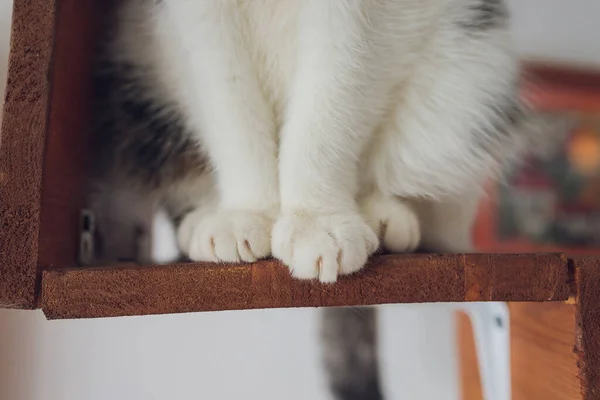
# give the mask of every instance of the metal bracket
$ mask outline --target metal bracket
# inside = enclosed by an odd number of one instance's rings
[[[83,266],[92,264],[94,260],[95,248],[95,218],[94,213],[87,209],[81,210],[80,219],[80,229],[79,252],[79,264]]]

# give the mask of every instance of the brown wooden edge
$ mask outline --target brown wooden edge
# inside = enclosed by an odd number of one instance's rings
[[[91,71],[95,33],[94,0],[14,0],[11,47],[3,124],[0,142],[0,307],[23,308],[36,308],[42,269],[66,267],[77,264],[79,213],[83,206],[86,152],[85,133],[89,109]]]
[[[508,302],[510,318],[510,344],[511,390],[513,400],[581,400],[581,382],[577,360],[577,355],[572,351],[575,345],[576,305],[563,302],[522,303]],[[459,361],[459,376],[461,383],[462,400],[484,400],[479,372],[476,346],[471,321],[467,314],[461,312],[456,315],[457,328],[456,326]]]
[[[36,307],[36,292],[38,241],[40,222],[41,192],[45,142],[50,94],[49,72],[51,68],[55,26],[55,0],[14,0],[9,65],[0,143],[0,306],[31,309]]]
[[[573,261],[575,272],[577,287],[577,326],[576,349],[579,359],[580,374],[583,400],[600,400],[600,258],[580,258]]]
[[[52,93],[48,111],[49,119],[45,145],[41,205],[41,220],[39,236],[39,247],[37,264],[39,270],[71,267],[78,264],[80,221],[80,215],[85,203],[86,168],[89,156],[86,132],[89,128],[91,107],[92,71],[96,32],[98,24],[94,16],[96,0],[57,0],[55,43],[53,55],[53,67],[51,73]]]
[[[566,301],[569,296],[569,276],[566,257],[558,254],[486,255],[434,255],[413,254],[375,257],[367,268],[354,276],[343,278],[334,286],[292,279],[287,269],[275,261],[265,261],[248,265],[185,264],[164,266],[90,269],[50,270],[43,273],[41,306],[48,319],[107,317],[209,311],[301,307],[350,306],[402,303],[481,301]]]
[[[484,400],[483,395],[482,386],[479,368],[473,328],[469,315],[463,311],[457,311],[455,314],[457,343],[457,347],[459,371],[460,392],[459,399],[464,400]]]
[[[576,66],[571,63],[562,64],[557,62],[553,62],[529,60],[523,60],[522,67],[524,73],[527,78],[536,82],[543,82],[552,85],[558,85],[574,89],[581,88],[587,91],[600,91],[600,70],[596,68],[580,66]]]

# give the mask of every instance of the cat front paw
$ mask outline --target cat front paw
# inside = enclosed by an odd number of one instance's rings
[[[271,256],[271,232],[274,221],[273,217],[268,213],[236,210],[222,210],[212,213],[202,210],[197,210],[188,214],[183,220],[178,229],[178,242],[182,252],[193,261],[226,262],[252,262]]]
[[[282,216],[275,224],[272,235],[272,243],[273,255],[285,263],[289,268],[293,277],[300,279],[318,279],[322,282],[327,283],[335,282],[339,276],[353,273],[361,269],[365,264],[369,256],[378,249],[378,241],[376,235],[359,214],[312,215],[308,213],[298,212]]]
[[[361,203],[361,208],[366,221],[377,234],[381,242],[383,249],[395,253],[402,253],[414,251],[420,243],[421,237],[421,233],[419,221],[417,215],[410,205],[406,203],[401,199],[393,196],[388,196],[381,194],[374,194],[364,199]]]

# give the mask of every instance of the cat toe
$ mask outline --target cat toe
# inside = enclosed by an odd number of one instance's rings
[[[377,237],[372,230],[358,214],[343,215],[319,215],[313,216],[301,213],[282,216],[277,222],[273,230],[272,239],[273,255],[281,260],[288,266],[293,277],[300,279],[317,279],[322,282],[327,283],[335,282],[339,275],[345,275],[353,273],[359,270],[365,265],[368,258],[378,247]]]
[[[253,262],[269,256],[271,252],[270,241],[270,234],[273,223],[272,219],[263,213],[246,211],[230,210],[209,214],[199,211],[190,213],[181,223],[178,236],[181,250],[193,261],[228,262],[234,263],[241,262]]]
[[[384,250],[394,253],[402,253],[414,251],[420,243],[421,237],[420,225],[417,215],[408,203],[396,197],[377,194],[368,197],[363,201],[361,206],[366,221],[377,234]]]

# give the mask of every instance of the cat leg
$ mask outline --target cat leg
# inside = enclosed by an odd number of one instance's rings
[[[459,195],[449,196],[436,199],[421,198],[417,199],[406,199],[377,191],[370,191],[368,195],[364,195],[360,201],[361,208],[367,222],[378,235],[382,249],[394,253],[401,253],[413,251],[419,248],[429,252],[458,253],[469,253],[473,251],[472,242],[472,227],[474,223],[483,191],[473,189]]]
[[[270,255],[270,232],[273,222],[273,217],[263,214],[259,211],[252,211],[241,209],[231,209],[227,211],[223,208],[219,191],[215,181],[215,173],[207,173],[173,186],[166,197],[167,207],[172,215],[181,220],[177,229],[177,240],[182,251],[189,259],[196,261],[210,261],[217,262],[222,261],[235,262],[242,261],[251,262]]]
[[[356,199],[357,191],[358,161],[373,132],[384,91],[380,82],[374,81],[371,61],[372,51],[361,39],[368,34],[363,26],[362,2],[342,2],[338,0],[311,0],[306,2],[300,25],[310,27],[300,33],[297,70],[288,108],[287,118],[281,134],[279,173],[282,215],[275,224],[272,235],[273,254],[288,266],[293,276],[300,279],[318,279],[322,282],[333,282],[341,275],[356,272],[364,266],[368,258],[378,247],[377,237],[361,215]]]
[[[502,165],[518,156],[527,140],[515,126],[522,120],[523,114],[517,91],[518,64],[508,45],[506,31],[483,31],[476,35],[460,31],[446,37],[446,32],[453,31],[449,28],[437,34],[445,40],[433,41],[424,49],[425,55],[397,91],[398,103],[377,133],[367,154],[368,161],[364,179],[367,184],[377,188],[377,192],[361,204],[373,226],[386,225],[384,246],[391,249],[411,248],[407,233],[413,230],[415,214],[418,218],[422,245],[429,250],[442,251],[465,251],[470,248],[470,233],[467,228],[471,223],[483,185],[500,171]]]
[[[192,111],[190,118],[198,128],[198,138],[209,158],[215,180],[218,203],[214,209],[199,208],[185,216],[180,226],[178,236],[181,250],[194,261],[233,262],[250,262],[269,256],[271,252],[270,239],[272,226],[279,207],[275,121],[272,108],[266,102],[239,26],[236,2],[203,1],[199,2],[165,2],[173,18],[173,24],[188,52],[191,80],[188,84],[197,96],[188,102]]]
[[[459,31],[447,37],[444,30],[437,34],[442,39],[431,42],[422,58],[397,90],[397,104],[380,129],[369,152],[370,160],[370,176],[374,177],[374,185],[384,193],[407,198],[443,199],[479,190],[489,179],[498,175],[503,165],[518,158],[529,141],[526,134],[516,126],[524,120],[524,110],[518,94],[519,64],[508,43],[508,31],[485,31],[476,35]]]
[[[454,253],[474,253],[473,242],[473,228],[483,191],[472,191],[462,195],[438,200],[421,199],[412,202],[414,209],[417,213],[421,225],[422,237],[421,247],[427,252]]]
[[[127,186],[113,182],[106,184],[95,182],[88,204],[94,218],[95,236],[95,244],[93,264],[109,264],[126,261],[135,261],[143,265],[147,265],[153,263],[151,259],[151,237],[149,233],[152,219],[157,207],[157,198],[152,192],[141,190],[132,186]]]
[[[172,220],[164,208],[158,208],[154,214],[152,222],[149,247],[152,261],[157,264],[165,264],[177,262],[181,256],[179,248],[177,244],[175,227]],[[138,246],[142,247],[148,244],[139,242]]]
[[[421,239],[421,229],[419,219],[412,205],[407,201],[392,195],[386,195],[378,191],[374,191],[363,197],[360,201],[361,209],[366,221],[378,236],[382,249],[388,252],[397,253],[404,253],[413,251],[419,246]]]

